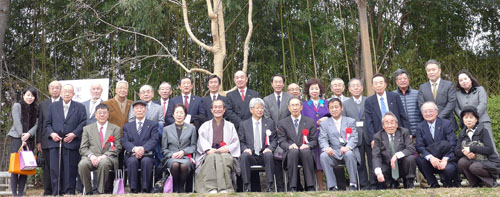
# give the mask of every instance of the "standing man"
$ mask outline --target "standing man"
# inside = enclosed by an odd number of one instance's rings
[[[358,167],[359,179],[359,184],[361,189],[369,189],[370,183],[375,186],[376,182],[371,164],[371,160],[372,157],[371,152],[365,150],[371,150],[371,145],[369,140],[365,131],[364,124],[365,116],[364,109],[366,97],[362,95],[363,91],[363,84],[360,80],[356,78],[352,78],[348,83],[348,89],[352,97],[343,102],[343,116],[349,117],[355,119],[356,130],[358,134],[358,139],[357,146],[360,156],[360,160],[358,160],[360,164]],[[367,171],[367,163],[369,166],[370,171]]]
[[[132,104],[135,120],[129,123],[125,124],[123,131],[124,133],[122,140],[122,144],[126,154],[125,159],[125,164],[127,168],[130,187],[132,193],[139,193],[137,192],[147,193],[150,191],[152,171],[155,162],[153,158],[153,149],[156,147],[160,140],[158,129],[158,123],[145,118],[147,110],[146,109],[147,103],[139,99]],[[138,188],[138,183],[139,179],[138,172],[141,168],[141,188]]]
[[[88,124],[96,122],[96,118],[94,114],[95,110],[95,107],[101,103],[102,102],[101,95],[103,90],[101,85],[98,83],[92,83],[90,87],[91,99],[87,100],[82,103],[85,107],[87,114],[87,123],[85,124],[89,125]]]
[[[286,163],[289,180],[288,182],[291,192],[297,192],[297,182],[299,178],[298,166],[300,163],[303,167],[306,189],[306,191],[315,191],[314,184],[315,180],[314,176],[315,170],[315,158],[312,150],[318,146],[318,133],[316,130],[316,122],[310,118],[300,115],[303,107],[301,100],[295,97],[289,100],[288,108],[291,114],[292,115],[284,119],[280,120],[278,132],[279,142],[280,147],[284,150],[284,154],[283,159]]]
[[[51,163],[50,154],[49,139],[47,135],[46,128],[46,122],[48,118],[49,112],[49,107],[51,103],[60,101],[61,85],[60,81],[52,81],[48,87],[50,98],[46,99],[40,103],[39,108],[40,106],[39,116],[38,120],[40,124],[38,127],[36,136],[37,146],[37,151],[42,152],[43,160],[44,160],[43,167],[43,174],[44,180],[43,178],[44,186],[44,195],[52,195],[53,191],[51,182],[50,169],[50,161]]]
[[[251,117],[251,114],[249,108],[249,103],[252,98],[260,98],[259,92],[252,90],[247,87],[248,78],[246,74],[240,70],[235,73],[234,77],[234,81],[237,87],[237,89],[227,94],[227,97],[231,102],[233,112],[236,114],[235,119],[233,122],[236,128],[238,129],[239,123],[243,120],[245,120]]]
[[[216,75],[211,75],[208,77],[207,84],[209,91],[211,93],[203,98],[203,104],[204,110],[206,113],[206,119],[208,120],[213,118],[213,115],[211,111],[211,106],[213,101],[216,100],[222,100],[227,108],[225,113],[224,114],[224,118],[229,121],[233,121],[235,119],[235,115],[232,111],[229,99],[219,94],[219,88],[221,83],[221,79]]]
[[[441,181],[444,187],[451,187],[453,186],[452,182],[456,179],[456,175],[458,174],[456,161],[454,152],[457,141],[455,132],[450,121],[449,120],[438,117],[438,108],[434,102],[430,101],[423,104],[421,110],[425,120],[418,124],[416,132],[416,149],[420,155],[416,160],[419,169],[426,179],[431,188],[439,188],[439,185],[434,174],[436,173],[440,174]]]
[[[173,98],[169,104],[168,111],[167,109],[166,125],[173,124],[175,121],[173,117],[174,107],[177,104],[184,104],[187,110],[187,113],[185,121],[194,124],[198,128],[206,119],[206,113],[203,106],[203,102],[201,97],[192,94],[191,92],[193,88],[193,84],[191,78],[187,77],[179,79],[179,84],[178,86],[181,91],[181,95]]]
[[[396,83],[398,87],[397,89],[393,91],[399,95],[403,105],[404,110],[408,118],[410,125],[409,131],[414,139],[417,124],[419,124],[423,119],[417,104],[418,96],[418,90],[413,89],[409,86],[410,80],[408,72],[404,69],[399,69],[394,72],[394,76],[396,79]]]
[[[457,100],[456,97],[455,88],[452,82],[445,80],[441,79],[441,64],[437,61],[431,59],[425,63],[425,68],[429,81],[425,83],[420,85],[419,89],[418,98],[418,103],[419,109],[426,101],[432,101],[438,106],[439,110],[438,117],[449,120],[452,124],[454,131],[458,130],[458,126],[455,119],[453,112],[455,108]]]
[[[357,165],[360,160],[360,156],[358,151],[357,144],[358,135],[356,130],[355,119],[343,116],[342,115],[342,109],[343,111],[342,103],[339,98],[333,98],[328,102],[328,106],[331,117],[320,123],[320,134],[319,141],[322,152],[320,158],[327,179],[328,191],[334,191],[338,190],[336,177],[333,169],[340,164],[345,164],[347,168],[350,181],[349,191],[353,191],[357,190]]]
[[[398,120],[392,112],[386,112],[382,119],[383,131],[376,133],[373,137],[374,141],[373,152],[373,166],[379,185],[378,189],[386,189],[389,183],[390,188],[397,189],[399,185],[398,179],[402,177],[405,188],[409,189],[414,188],[414,181],[416,169],[416,163],[414,155],[416,152],[412,141],[408,129],[404,128],[398,126]]]
[[[300,99],[301,99],[301,90],[299,85],[295,83],[292,83],[288,85],[287,89],[287,93],[296,97]]]
[[[49,111],[46,122],[46,136],[49,140],[50,156],[50,170],[51,182],[53,190],[52,195],[58,195],[67,194],[71,195],[75,193],[76,178],[78,173],[78,163],[80,159],[79,151],[83,128],[86,123],[87,114],[86,114],[85,107],[81,104],[72,100],[74,93],[74,87],[69,84],[63,85],[62,94],[62,101],[52,103],[49,107]],[[57,192],[58,184],[60,184],[60,190]]]
[[[121,80],[123,81],[119,81],[116,83],[115,92],[115,97],[103,102],[105,104],[109,107],[110,111],[109,118],[109,122],[113,124],[118,126],[123,129],[123,125],[127,123],[128,121],[128,116],[132,102],[132,101],[127,99],[128,91],[128,86],[129,88],[128,82]],[[120,161],[123,159],[119,159]],[[122,133],[123,135],[123,130]]]
[[[163,125],[164,121],[163,111],[161,106],[153,102],[152,103],[152,98],[154,98],[154,91],[151,85],[142,85],[140,89],[139,94],[140,100],[145,101],[143,102],[147,103],[146,110],[146,119],[148,119],[160,124]],[[132,122],[136,119],[134,114],[132,110],[131,112],[130,110],[128,118],[128,122]]]
[[[274,74],[271,79],[271,85],[273,88],[274,92],[263,99],[265,104],[264,111],[264,117],[272,119],[274,121],[274,125],[278,125],[280,120],[290,116],[290,112],[287,107],[290,99],[294,96],[287,93],[283,92],[284,82],[284,77],[279,74]],[[283,179],[282,160],[275,160],[276,172],[275,170],[276,176],[277,192],[283,192],[285,191]],[[279,146],[276,150],[282,157],[283,151]],[[299,92],[300,94],[300,89],[297,85]]]
[[[333,98],[339,98],[342,102],[346,100],[347,99],[349,99],[343,95],[344,89],[345,91],[345,86],[344,81],[340,78],[335,78],[331,81],[330,85],[330,89],[333,93],[333,97],[327,100],[331,100]]]
[[[121,140],[120,127],[117,126],[108,122],[109,112],[109,108],[104,104],[100,104],[96,106],[95,114],[96,122],[88,125],[83,128],[82,141],[80,149],[81,160],[78,164],[78,171],[85,189],[84,194],[87,195],[92,194],[91,171],[97,170],[97,175],[98,179],[97,190],[99,194],[105,193],[105,188],[106,184],[111,177],[109,177],[109,170],[111,170],[118,167],[118,157],[121,147]]]
[[[242,152],[240,157],[241,171],[243,182],[243,192],[250,192],[251,174],[250,166],[255,165],[261,165],[265,167],[267,182],[267,192],[272,192],[274,183],[274,157],[273,153],[277,146],[276,128],[273,121],[267,118],[263,118],[264,112],[264,101],[259,98],[253,98],[250,102],[250,111],[252,114],[252,118],[246,120],[241,122],[238,133]]]
[[[158,100],[152,101],[155,103],[159,105],[161,105],[162,109],[163,116],[166,118],[166,112],[167,112],[170,100],[169,98],[172,93],[171,85],[167,82],[163,82],[159,85],[158,90],[158,94],[160,95],[160,99]],[[164,120],[165,122],[167,121],[165,120]]]

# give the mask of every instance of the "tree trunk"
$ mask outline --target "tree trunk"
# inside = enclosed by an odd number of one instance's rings
[[[4,60],[5,62],[4,44],[5,38],[5,34],[8,27],[8,19],[10,7],[10,0],[0,0],[0,81],[3,83],[0,83],[0,92],[2,92],[4,79],[3,72],[3,65],[5,65]],[[2,97],[0,93],[0,103],[2,103]],[[0,105],[0,111],[2,111],[1,108],[2,105]]]
[[[367,91],[367,96],[372,95],[374,92],[372,87],[372,83],[371,79],[373,75],[373,70],[371,58],[369,38],[368,29],[367,15],[366,6],[366,1],[364,0],[358,0],[357,2],[358,6],[360,26],[361,36],[362,59],[362,64],[364,65],[365,69],[365,87]]]

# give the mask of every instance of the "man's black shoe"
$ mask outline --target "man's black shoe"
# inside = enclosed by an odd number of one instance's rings
[[[338,188],[336,187],[331,187],[327,190],[332,191],[338,191]]]
[[[308,186],[306,189],[306,191],[316,191],[314,186]]]
[[[430,188],[440,188],[439,184],[437,183],[433,183],[435,184],[430,185]]]
[[[266,192],[274,192],[275,191],[274,188],[274,184],[275,183],[272,182],[268,183]]]
[[[248,183],[246,184],[244,184],[243,187],[243,192],[250,192],[251,185]]]
[[[356,191],[357,189],[357,187],[353,185],[350,185],[349,187],[349,191]]]
[[[406,182],[406,189],[413,189],[414,187],[414,179],[407,179]]]

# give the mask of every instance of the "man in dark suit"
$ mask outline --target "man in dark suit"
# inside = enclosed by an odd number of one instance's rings
[[[206,119],[209,120],[213,119],[213,115],[211,112],[211,106],[213,101],[218,99],[223,101],[226,107],[226,111],[223,118],[229,121],[233,121],[235,119],[235,115],[232,111],[230,101],[228,98],[223,96],[219,94],[219,88],[221,83],[221,79],[216,75],[210,75],[208,78],[207,82],[207,86],[209,90],[210,94],[204,97],[203,100],[203,104],[204,110],[206,113]]]
[[[273,120],[275,125],[278,125],[280,120],[290,116],[290,112],[287,107],[288,105],[288,101],[294,96],[283,91],[284,85],[284,77],[280,74],[274,74],[271,79],[271,85],[273,88],[274,92],[263,99],[265,104],[264,111],[264,117],[269,118]],[[276,176],[276,183],[278,192],[283,192],[285,191],[283,179],[282,168],[282,160],[275,160],[276,172],[275,170]],[[274,154],[283,155],[283,151],[279,146]]]
[[[416,160],[419,169],[426,179],[431,188],[438,188],[439,185],[434,174],[439,173],[444,187],[452,187],[452,182],[458,173],[457,170],[457,165],[454,161],[454,152],[457,141],[455,132],[450,121],[438,117],[438,108],[434,102],[429,101],[422,105],[421,110],[423,116],[425,120],[418,124],[416,130],[416,149],[420,155]]]
[[[172,93],[172,89],[170,84],[169,83],[164,81],[164,82],[161,83],[158,88],[158,94],[160,95],[160,99],[152,101],[155,103],[159,105],[161,105],[164,118],[166,118],[166,112],[167,112],[170,101],[170,99],[169,98]]]
[[[138,100],[132,104],[135,120],[124,125],[122,143],[126,154],[125,159],[125,165],[127,168],[131,192],[135,193],[139,192],[148,193],[151,188],[152,169],[154,164],[153,155],[153,150],[159,142],[160,137],[158,131],[158,124],[145,118],[147,104],[143,100]],[[141,168],[141,189],[138,188],[138,169]]]
[[[49,111],[46,122],[46,136],[49,140],[50,156],[50,168],[51,182],[53,190],[52,195],[67,194],[74,194],[75,190],[76,178],[78,173],[77,166],[80,159],[79,149],[82,136],[83,127],[86,123],[86,114],[85,107],[81,104],[72,100],[74,93],[74,86],[67,84],[63,86],[62,93],[62,101],[52,103],[49,107]],[[57,191],[58,183],[61,186],[59,191]],[[62,160],[60,165],[59,160]],[[59,153],[61,150],[61,156]]]
[[[283,159],[286,163],[288,174],[290,187],[290,191],[293,192],[297,191],[297,181],[299,178],[298,166],[300,163],[303,167],[306,189],[308,191],[313,191],[315,190],[314,186],[315,160],[312,150],[318,146],[318,133],[316,129],[316,124],[314,120],[301,115],[302,107],[303,109],[302,103],[299,99],[295,97],[289,100],[288,108],[292,115],[284,119],[280,120],[278,132],[279,142],[280,147],[284,150],[284,154]]]
[[[109,176],[109,171],[118,168],[118,157],[121,147],[120,139],[121,137],[121,128],[108,122],[109,112],[109,107],[103,103],[96,106],[95,114],[96,122],[88,125],[83,128],[82,139],[80,150],[81,159],[78,165],[78,171],[85,189],[85,195],[94,194],[102,194],[110,191],[104,191],[109,180],[113,178]],[[91,182],[91,171],[97,171],[94,183],[94,187],[97,187],[97,193],[94,193]]]
[[[234,77],[234,81],[237,87],[237,89],[228,93],[227,97],[230,101],[232,106],[231,107],[233,111],[236,115],[235,120],[231,120],[237,129],[240,122],[247,119],[251,117],[251,114],[249,110],[249,101],[253,98],[260,98],[259,93],[255,91],[248,88],[247,85],[248,79],[247,74],[240,70],[235,73]]]
[[[356,123],[356,129],[358,133],[358,138],[357,147],[360,154],[360,159],[358,169],[360,189],[368,189],[367,187],[371,185],[375,186],[376,182],[374,177],[372,165],[371,160],[372,156],[371,151],[371,145],[367,138],[365,131],[364,124],[365,117],[364,108],[366,97],[362,95],[363,91],[363,84],[360,80],[356,78],[352,78],[348,83],[348,89],[352,97],[349,98],[343,102],[343,116],[349,117],[355,119]],[[370,171],[367,170],[367,163],[368,163]],[[370,175],[368,177],[368,171]]]
[[[44,160],[43,167],[43,171],[44,171],[43,175],[44,179],[43,178],[44,186],[44,195],[52,195],[53,191],[50,182],[51,182],[50,171],[50,161],[51,161],[50,157],[49,140],[46,133],[46,121],[48,117],[50,104],[54,102],[58,102],[60,99],[61,83],[57,81],[52,81],[48,87],[50,98],[47,99],[40,103],[39,108],[40,109],[39,113],[39,117],[38,119],[39,123],[36,135],[37,147],[37,151],[42,152],[43,162]]]
[[[87,123],[85,124],[89,125],[88,124],[96,122],[96,118],[94,114],[95,110],[95,107],[101,103],[102,101],[101,96],[103,89],[102,91],[102,86],[98,83],[92,83],[90,87],[91,99],[87,100],[82,103],[85,107],[87,115]]]
[[[426,101],[432,101],[438,106],[439,112],[438,117],[449,120],[452,124],[454,131],[458,130],[458,126],[455,119],[453,112],[455,108],[457,101],[455,90],[455,88],[452,82],[442,79],[441,78],[441,66],[439,62],[431,59],[425,63],[425,68],[429,81],[425,83],[420,85],[418,93],[418,103],[419,109]]]
[[[188,112],[186,116],[186,120],[194,124],[198,129],[206,119],[206,112],[203,106],[203,102],[201,97],[192,95],[191,91],[193,87],[192,81],[190,77],[185,77],[179,80],[179,88],[182,94],[176,97],[172,98],[168,108],[167,113],[166,121],[165,125],[169,125],[174,123],[175,121],[173,117],[174,107],[177,104],[184,104]]]
[[[250,102],[250,110],[252,114],[251,118],[241,122],[238,133],[239,137],[242,154],[241,153],[240,160],[241,171],[243,182],[243,192],[250,192],[250,185],[251,181],[250,166],[255,165],[262,165],[265,167],[267,182],[267,192],[273,192],[274,174],[274,157],[273,153],[277,146],[277,141],[276,130],[274,123],[271,119],[263,118],[264,110],[264,101],[259,98],[253,98]]]
[[[398,126],[398,121],[395,115],[391,112],[387,112],[383,117],[382,123],[383,127],[383,131],[376,133],[373,137],[374,142],[373,151],[373,166],[379,185],[378,189],[386,189],[388,184],[390,184],[391,188],[398,188],[399,184],[398,179],[402,177],[405,188],[414,188],[413,182],[415,177],[416,167],[416,163],[414,155],[416,153],[415,148],[411,139],[409,130]]]

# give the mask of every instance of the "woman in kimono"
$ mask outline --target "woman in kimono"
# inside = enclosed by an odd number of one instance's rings
[[[187,111],[183,104],[177,104],[174,108],[173,116],[176,123],[167,126],[163,129],[162,144],[162,151],[167,159],[166,164],[173,178],[173,191],[176,192],[181,193],[185,191],[185,184],[188,176],[195,166],[194,161],[192,156],[196,150],[197,136],[195,127],[190,124],[186,124],[184,121]]]
[[[226,108],[222,100],[214,100],[212,103],[211,110],[214,118],[202,124],[199,130],[199,136],[197,146],[197,150],[195,178],[195,190],[199,193],[223,193],[234,192],[232,182],[233,172],[240,166],[236,163],[241,153],[238,135],[234,126],[232,123],[223,119]]]
[[[302,115],[313,119],[316,123],[317,128],[318,136],[320,131],[319,126],[322,121],[327,119],[329,114],[328,106],[328,102],[326,99],[322,99],[322,97],[325,92],[325,87],[318,78],[312,78],[307,81],[305,89],[305,94],[309,96],[309,100],[303,102],[303,106]],[[323,173],[321,164],[319,159],[321,152],[319,146],[313,150],[315,155],[316,161],[316,176],[318,185],[320,190],[324,190],[323,177]]]

